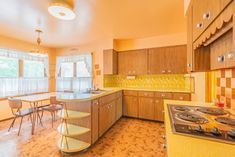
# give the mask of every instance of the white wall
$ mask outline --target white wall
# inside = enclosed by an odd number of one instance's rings
[[[196,101],[205,102],[205,89],[206,85],[204,84],[206,84],[205,79],[205,72],[196,72],[198,73],[194,73],[190,74],[194,77],[195,77],[195,93],[192,94],[192,101]]]

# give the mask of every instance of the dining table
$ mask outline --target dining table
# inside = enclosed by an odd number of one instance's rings
[[[29,103],[33,110],[32,119],[32,131],[31,129],[32,136],[35,132],[36,122],[37,121],[38,111],[39,107],[42,106],[42,102],[45,101],[50,100],[50,97],[55,96],[59,93],[56,92],[53,92],[49,93],[35,94],[24,96],[16,97],[16,98],[21,100],[23,102]]]

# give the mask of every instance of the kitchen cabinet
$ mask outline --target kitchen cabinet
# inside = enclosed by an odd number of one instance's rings
[[[104,66],[103,73],[106,74],[117,74],[117,52],[115,50],[111,49],[107,50],[104,50],[103,53],[103,68]]]
[[[116,120],[120,119],[122,116],[122,97],[118,97],[116,101]]]
[[[187,59],[187,72],[196,71],[204,71],[235,67],[235,63],[234,43],[234,36],[235,34],[233,30],[234,22],[232,18],[234,13],[234,1],[230,0],[195,0],[191,2],[187,11]]]
[[[155,112],[154,109],[155,109],[154,98],[146,97],[140,97],[139,100],[139,114],[138,114],[139,116],[137,117],[145,119],[152,120],[154,119]]]
[[[142,49],[144,50],[135,50],[119,52],[118,55],[118,74],[127,75],[142,75],[147,74],[147,49]]]
[[[109,115],[109,104],[106,104],[99,107],[99,136],[101,136],[108,130],[109,126],[109,117],[108,119]]]
[[[133,90],[132,90],[124,90],[123,93],[124,94],[123,101],[123,115],[128,117],[132,117],[144,119],[160,121],[160,122],[164,121],[164,106],[163,108],[164,99],[180,100],[185,101],[190,101],[191,99],[191,94],[189,93],[166,92],[143,91]]]
[[[188,11],[187,12],[187,16],[186,14],[187,18],[187,72],[189,72],[189,73],[193,71],[193,63],[194,65],[193,58],[193,43],[192,30],[193,32],[192,28],[193,30],[192,21],[193,17],[192,16],[193,14],[192,5],[189,5]]]
[[[125,96],[124,94],[123,99],[123,114],[124,116],[133,117],[138,117],[138,98],[134,96],[127,96],[127,95]]]
[[[212,0],[214,1],[208,0],[195,0],[192,5],[193,9],[193,40],[195,41],[205,30],[213,21],[223,10],[232,0]]]
[[[165,63],[166,59],[164,53],[165,55],[165,48],[151,48],[150,50],[149,48],[148,55],[148,74],[158,74],[165,73]]]
[[[160,74],[179,73],[186,73],[187,61],[187,49],[186,45],[180,45],[178,46],[174,46],[158,48],[153,48],[149,49],[148,54],[148,74]]]
[[[159,99],[155,99],[155,109],[154,107],[155,115],[154,120],[161,121],[163,122],[164,120],[164,104],[162,99],[158,98]]]
[[[92,103],[92,144],[93,144],[98,140],[99,136],[99,128],[98,130],[99,126],[99,104],[98,100],[93,100]]]
[[[116,93],[115,93],[101,97],[99,100],[99,137],[103,135],[116,121],[117,120],[117,116],[120,118],[122,115],[122,111],[119,110],[122,110],[122,92],[118,92]]]

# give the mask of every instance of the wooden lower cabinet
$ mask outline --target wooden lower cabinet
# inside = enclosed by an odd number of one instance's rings
[[[122,109],[123,111],[122,107],[123,109],[122,104],[122,97],[118,97],[120,98],[117,98],[116,103],[116,120],[120,119],[122,116],[122,112],[123,114]]]
[[[155,99],[155,109],[154,107],[155,115],[154,120],[160,121],[164,121],[164,104],[162,99]]]
[[[108,129],[109,123],[109,118],[107,118],[109,114],[109,111],[108,104],[104,105],[103,105],[99,107],[99,137],[103,135]]]
[[[116,121],[116,101],[112,101],[112,102],[108,104],[108,119],[109,123],[108,124],[108,128],[112,126]]]
[[[124,96],[123,99],[123,115],[125,116],[134,117],[138,117],[138,97],[132,96]]]
[[[154,109],[155,109],[154,98],[142,97],[140,97],[139,100],[139,115],[138,117],[140,118],[152,120],[154,119],[155,112]]]

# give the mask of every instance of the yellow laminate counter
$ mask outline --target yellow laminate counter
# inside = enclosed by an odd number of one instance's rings
[[[181,101],[165,100],[164,102],[165,120],[166,138],[167,152],[167,156],[170,157],[235,157],[235,145],[218,142],[206,139],[202,139],[195,137],[190,137],[190,136],[174,134],[171,127],[167,104],[188,105],[201,105],[203,106],[208,105],[212,105],[213,104],[196,102],[185,101]]]
[[[56,93],[56,96],[58,101],[69,102],[77,102],[88,101],[96,99],[107,95],[112,94],[123,90],[121,89],[109,89],[105,91],[104,91],[99,94],[95,94],[83,93]]]

